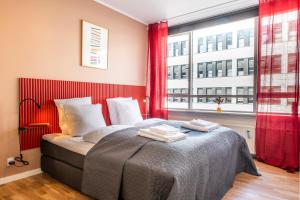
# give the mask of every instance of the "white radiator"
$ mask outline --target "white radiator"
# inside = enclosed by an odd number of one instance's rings
[[[251,126],[249,126],[241,124],[221,124],[224,126],[228,127],[232,129],[238,133],[245,138],[249,148],[251,154],[255,154],[255,127]]]

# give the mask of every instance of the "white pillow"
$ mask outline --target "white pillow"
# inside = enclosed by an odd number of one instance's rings
[[[64,108],[65,118],[67,130],[67,133],[72,136],[82,136],[87,133],[100,128],[106,126],[102,113],[102,108],[101,104],[88,104],[84,105],[65,105]]]
[[[120,125],[133,125],[139,122],[143,121],[140,110],[139,105],[137,100],[132,100],[130,101],[120,101],[116,103],[116,106]]]
[[[132,100],[132,97],[120,97],[116,98],[112,98],[106,99],[109,111],[110,120],[112,125],[118,125],[119,123],[118,115],[116,105],[117,102],[124,101]]]
[[[64,105],[78,105],[91,104],[92,102],[91,97],[82,97],[84,98],[80,98],[62,99],[55,99],[54,101],[56,105],[58,111],[59,119],[59,125],[63,133],[67,133],[67,129],[65,119],[64,109]]]
[[[110,126],[102,127],[102,128],[92,131],[84,135],[83,138],[84,141],[96,144],[99,141],[106,136],[110,134],[120,130],[129,128],[134,126],[124,125],[112,125]]]

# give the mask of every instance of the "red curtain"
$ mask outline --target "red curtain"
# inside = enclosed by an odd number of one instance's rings
[[[152,24],[148,26],[148,58],[147,81],[147,95],[149,99],[149,113],[151,117],[154,117],[167,119],[168,113],[166,108],[167,88],[167,50],[168,28],[168,22],[161,22],[159,23]]]
[[[300,37],[299,10],[299,0],[260,0],[259,9],[259,35],[258,40],[259,44],[258,53],[258,77],[257,100],[256,137],[256,155],[258,160],[292,171],[299,171],[299,139],[300,133],[299,106],[299,41]]]

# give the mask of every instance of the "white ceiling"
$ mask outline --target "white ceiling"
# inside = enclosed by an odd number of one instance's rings
[[[123,14],[147,25],[153,23],[163,20],[169,20],[169,26],[172,26],[201,19],[214,16],[221,14],[230,12],[258,5],[258,0],[94,0],[97,2],[113,9]]]

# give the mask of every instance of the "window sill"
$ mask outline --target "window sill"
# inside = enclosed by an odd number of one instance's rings
[[[203,114],[220,115],[227,115],[244,116],[254,116],[255,118],[256,114],[255,112],[232,112],[228,111],[220,112],[204,110],[197,110],[181,109],[168,109],[169,112],[173,112],[190,113],[196,113]]]

